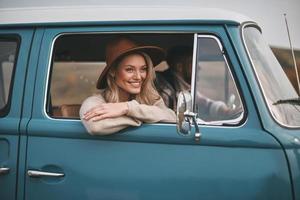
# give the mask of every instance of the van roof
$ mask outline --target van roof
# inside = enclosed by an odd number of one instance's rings
[[[22,25],[29,24],[33,25],[40,24],[51,24],[75,22],[110,22],[145,21],[172,21],[176,20],[217,21],[222,22],[220,21],[234,22],[240,24],[246,21],[254,21],[249,18],[240,14],[230,11],[226,11],[221,9],[213,8],[186,7],[178,6],[158,7],[160,6],[81,6],[70,6],[66,7],[34,7],[12,8],[4,8],[0,9],[0,25],[15,25],[17,24]]]

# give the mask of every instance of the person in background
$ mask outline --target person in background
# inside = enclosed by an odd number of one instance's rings
[[[193,48],[190,46],[181,45],[183,46],[176,46],[169,49],[167,54],[167,58],[166,60],[169,67],[166,71],[157,73],[157,78],[155,83],[157,88],[159,92],[163,98],[167,106],[175,110],[176,110],[178,94],[182,91],[191,91],[191,85],[190,85],[192,74],[192,66]],[[229,108],[224,102],[220,101],[216,101],[209,98],[203,95],[198,91],[196,93],[196,103],[200,111],[199,116],[201,119],[201,115],[209,116],[209,118],[213,119],[224,118],[224,116],[229,116],[235,113],[236,111]]]
[[[96,88],[101,89],[99,94],[87,98],[83,103],[80,109],[80,117],[85,127],[90,134],[95,135],[103,135],[115,133],[129,126],[140,126],[143,122],[147,123],[166,122],[176,122],[176,117],[174,111],[166,107],[163,100],[155,89],[153,81],[155,74],[153,66],[158,64],[164,59],[165,55],[163,49],[155,46],[143,46],[139,45],[127,37],[117,37],[108,44],[106,48],[106,66],[99,77]]]

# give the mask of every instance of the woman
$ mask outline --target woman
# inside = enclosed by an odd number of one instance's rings
[[[153,64],[159,64],[164,57],[164,52],[161,48],[153,46],[139,46],[128,38],[123,37],[119,37],[108,44],[106,50],[106,66],[100,76],[97,83],[97,88],[101,89],[100,94],[87,98],[83,103],[80,110],[80,116],[83,123],[89,133],[93,135],[102,135],[114,133],[129,126],[140,126],[143,122],[147,123],[164,122],[175,122],[176,118],[175,113],[170,109],[166,107],[162,99],[155,89],[153,83],[154,73]]]

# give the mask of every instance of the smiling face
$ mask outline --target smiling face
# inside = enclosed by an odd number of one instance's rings
[[[129,55],[124,57],[120,62],[117,67],[115,74],[115,83],[116,83],[118,87],[122,89],[122,93],[128,97],[130,96],[128,95],[135,95],[140,93],[142,88],[142,86],[147,76],[147,69],[148,67],[146,62],[143,56],[139,54],[131,54]]]

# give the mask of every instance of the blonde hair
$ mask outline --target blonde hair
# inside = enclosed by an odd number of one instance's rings
[[[133,100],[133,99],[142,104],[153,105],[160,97],[154,85],[155,73],[152,60],[151,60],[150,56],[142,52],[135,52],[131,54],[137,54],[143,56],[146,62],[147,66],[147,75],[142,85],[141,91],[139,94],[133,95],[131,99]],[[107,102],[115,103],[120,102],[120,89],[116,83],[115,80],[114,76],[118,66],[121,61],[121,60],[125,58],[123,57],[110,68],[106,78],[107,84],[107,88],[105,88],[104,93],[104,97]]]

